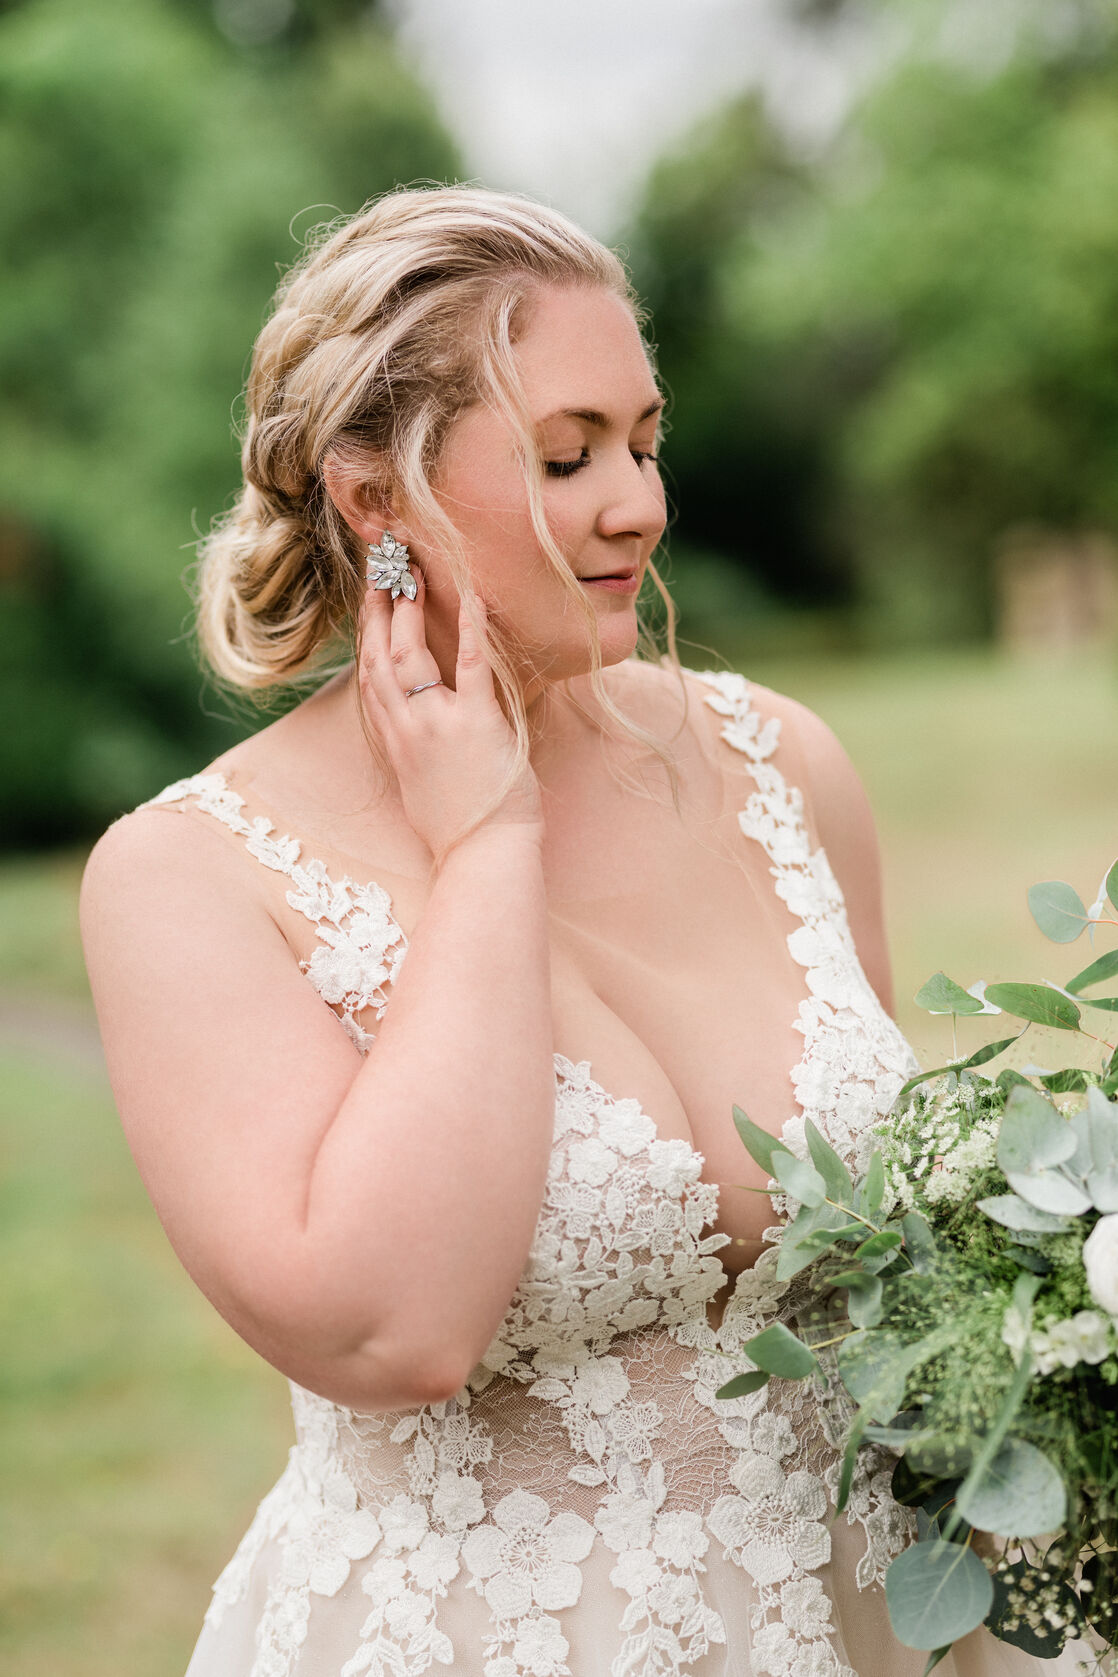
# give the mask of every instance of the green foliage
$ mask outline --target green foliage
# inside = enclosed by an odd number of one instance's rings
[[[283,51],[249,54],[216,33],[206,11],[163,0],[132,0],[92,9],[76,0],[32,0],[0,18],[0,610],[6,713],[20,719],[0,743],[0,773],[19,817],[6,830],[9,843],[87,832],[232,741],[237,719],[207,715],[184,628],[188,612],[182,577],[192,541],[226,505],[239,477],[231,417],[252,343],[280,269],[294,260],[307,229],[402,181],[454,175],[457,161],[429,103],[384,37],[350,5],[304,7]]]
[[[751,1154],[791,1196],[776,1258],[776,1275],[800,1275],[794,1323],[774,1322],[742,1350],[772,1377],[824,1376],[855,1408],[835,1408],[847,1430],[836,1501],[840,1512],[851,1490],[856,1453],[867,1442],[899,1452],[898,1495],[917,1509],[921,1540],[890,1566],[885,1587],[894,1631],[903,1643],[930,1651],[930,1670],[953,1641],[982,1622],[1017,1646],[1054,1656],[1086,1615],[1108,1635],[1118,1584],[1099,1568],[1099,1599],[1079,1587],[1079,1569],[1118,1535],[1118,1438],[1111,1392],[1118,1381],[1118,1337],[1095,1253],[1084,1242],[1101,1219],[1118,1211],[1118,1111],[1110,1043],[1101,1066],[987,1078],[967,1066],[996,1057],[1016,1038],[991,1043],[951,1069],[908,1083],[857,1180],[814,1125],[807,1128],[810,1165],[737,1112],[739,1133]],[[1080,1011],[1056,985],[976,986],[994,1012],[1000,1008],[1080,1034]],[[1063,917],[1072,893],[1051,883],[1029,896],[1034,918],[1053,943],[1069,942]],[[940,973],[918,995],[924,1005],[958,1014],[974,997]],[[969,1546],[975,1528],[1001,1536],[1005,1549],[986,1566]],[[1071,1115],[1057,1108],[1045,1085],[1074,1086],[1085,1096]],[[1080,986],[1114,977],[1105,954],[1077,976]],[[1101,896],[1079,925],[1109,923]],[[1051,1532],[1058,1539],[1040,1555],[1028,1544]]]
[[[725,518],[704,536],[763,575],[778,567],[804,593],[820,598],[820,575],[835,576],[858,607],[858,629],[893,640],[982,636],[992,625],[994,549],[1006,533],[1023,527],[1063,534],[1118,528],[1118,42],[1113,8],[1098,6],[1069,23],[1062,41],[1026,26],[996,69],[943,50],[936,33],[945,7],[935,3],[813,171],[772,176],[762,196],[756,146],[739,139],[739,178],[724,188],[733,129],[708,130],[687,157],[653,175],[635,243],[639,278],[682,319],[689,299],[655,283],[693,235],[700,280],[681,264],[703,351],[677,360],[674,330],[664,360],[681,397],[678,440],[689,474],[680,483],[717,505],[750,474],[737,521]],[[753,460],[767,463],[796,518],[759,527]],[[682,404],[709,369],[715,398],[708,427],[684,417]],[[771,439],[757,441],[755,424],[726,428],[734,410],[717,393],[737,382],[739,411],[770,416]],[[706,444],[705,466],[691,475],[689,461]],[[770,552],[752,552],[754,531],[768,541]],[[705,169],[713,186],[708,200],[698,186]],[[794,497],[787,496],[789,470],[799,475]]]
[[[937,1539],[915,1543],[892,1563],[886,1577],[886,1597],[893,1628],[899,1640],[910,1648],[934,1650],[965,1635],[983,1623],[993,1603],[993,1587],[987,1570],[972,1550]]]

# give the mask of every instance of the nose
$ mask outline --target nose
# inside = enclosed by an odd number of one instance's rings
[[[642,542],[658,540],[666,524],[666,506],[662,484],[657,470],[651,463],[638,461],[626,448],[610,475],[609,488],[597,521],[599,534],[607,538],[630,535],[639,538]]]

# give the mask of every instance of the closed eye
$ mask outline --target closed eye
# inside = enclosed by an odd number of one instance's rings
[[[578,459],[567,461],[544,461],[545,471],[548,476],[558,478],[569,477],[578,471],[590,461],[589,449],[583,448]]]
[[[546,475],[556,478],[570,477],[590,462],[590,451],[584,448],[578,459],[567,461],[544,461]],[[638,450],[631,450],[632,458],[642,467],[647,463],[657,464],[659,456],[652,451]]]

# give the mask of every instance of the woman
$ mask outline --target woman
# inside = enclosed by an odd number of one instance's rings
[[[299,1444],[216,1590],[190,1677],[377,1677],[447,1665],[469,1677],[920,1672],[925,1660],[892,1641],[877,1580],[908,1532],[882,1473],[863,1473],[844,1520],[828,1526],[836,1455],[811,1396],[794,1384],[725,1404],[714,1399],[739,1344],[780,1308],[781,1290],[761,1252],[770,1205],[730,1121],[734,1100],[772,1130],[796,1136],[802,1107],[852,1156],[911,1068],[891,1020],[872,826],[857,781],[830,733],[801,707],[730,676],[684,676],[673,661],[636,663],[637,597],[666,522],[656,455],[661,400],[624,273],[614,256],[551,210],[482,190],[440,189],[391,195],[333,233],[291,275],[255,348],[239,503],[202,554],[201,640],[218,672],[247,687],[298,675],[354,624],[357,655],[301,706],[114,826],[93,853],[83,893],[84,933],[114,1087],[139,1168],[183,1264],[234,1328],[292,1381]],[[1018,1671],[1022,1663],[982,1632],[953,1662],[959,1673]]]

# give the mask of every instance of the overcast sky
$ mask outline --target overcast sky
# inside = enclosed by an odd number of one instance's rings
[[[521,188],[536,193],[604,236],[620,232],[628,205],[657,156],[708,109],[745,88],[756,85],[805,144],[831,129],[869,58],[866,34],[849,26],[810,37],[790,22],[788,0],[392,0],[402,44],[416,61],[473,173],[489,186]]]

